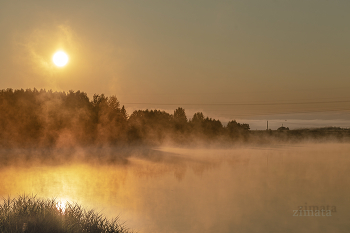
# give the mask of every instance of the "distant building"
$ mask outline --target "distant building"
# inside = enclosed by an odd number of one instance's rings
[[[290,129],[288,127],[284,127],[282,123],[282,126],[277,129],[279,131],[285,131]]]

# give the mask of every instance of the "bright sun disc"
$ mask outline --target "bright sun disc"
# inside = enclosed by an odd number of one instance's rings
[[[61,67],[65,66],[68,62],[69,59],[67,54],[66,53],[62,51],[59,51],[54,54],[52,59],[54,64],[59,67]]]

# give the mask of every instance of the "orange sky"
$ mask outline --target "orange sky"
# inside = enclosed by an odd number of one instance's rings
[[[184,107],[190,118],[195,111],[203,111],[205,115],[225,121],[236,119],[250,123],[253,129],[266,128],[266,120],[270,120],[272,127],[277,127],[283,122],[292,128],[299,127],[337,125],[350,128],[349,115],[350,95],[348,90],[350,86],[350,43],[350,1],[332,1],[320,0],[298,1],[279,0],[221,1],[69,1],[9,1],[0,3],[0,88],[42,88],[66,91],[71,90],[87,92],[91,96],[95,93],[117,96],[121,103],[125,105],[129,113],[134,109],[157,108],[171,112],[179,106]],[[55,67],[51,60],[53,53],[60,49],[65,50],[70,58],[68,65],[62,68]]]

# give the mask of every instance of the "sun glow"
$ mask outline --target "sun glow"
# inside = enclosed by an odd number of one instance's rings
[[[59,67],[63,67],[64,66],[68,63],[69,58],[67,54],[66,53],[62,51],[59,51],[57,52],[53,55],[52,60],[55,65]]]
[[[56,208],[63,213],[65,213],[66,207],[66,202],[60,201],[58,201],[56,205]]]

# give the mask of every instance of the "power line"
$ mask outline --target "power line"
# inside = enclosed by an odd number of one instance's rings
[[[136,105],[148,105],[177,106],[260,106],[287,105],[297,105],[318,104],[324,104],[345,103],[350,103],[350,101],[348,100],[345,100],[341,101],[332,101],[324,102],[320,101],[310,102],[296,102],[276,103],[145,103],[141,102],[135,103],[125,103],[123,104]]]

